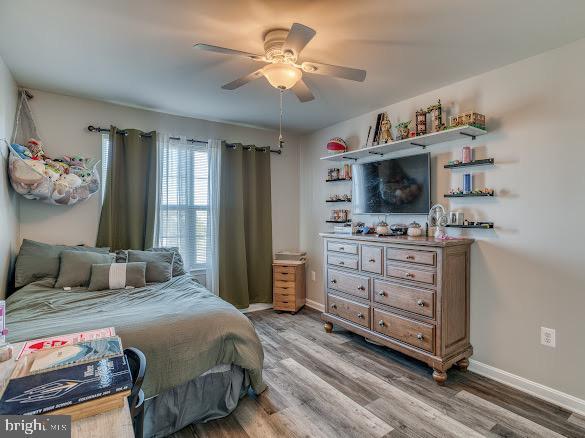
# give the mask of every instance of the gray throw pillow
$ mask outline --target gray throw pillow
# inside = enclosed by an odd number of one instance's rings
[[[60,261],[61,259],[59,275],[55,284],[55,288],[74,287],[88,287],[91,275],[91,268],[93,264],[104,264],[113,262],[112,256],[108,253],[103,254],[92,252],[88,252],[70,251],[66,250],[61,252]]]
[[[109,248],[97,248],[82,246],[53,245],[24,239],[17,258],[15,268],[15,287],[19,288],[38,280],[49,278],[55,279],[58,277],[60,268],[60,255],[63,250],[86,252],[108,253]]]
[[[172,276],[174,277],[182,275],[186,273],[184,269],[184,263],[178,247],[157,247],[145,250],[148,252],[172,252],[174,255],[172,271]],[[116,263],[127,263],[128,257],[127,250],[117,250],[116,253]]]
[[[110,289],[121,289],[129,287],[139,288],[145,286],[145,273],[147,264],[144,262],[134,262],[130,263],[93,264],[91,268],[91,278],[88,290],[95,291]]]
[[[155,252],[147,251],[127,250],[128,255],[127,262],[146,262],[146,283],[159,283],[169,281],[172,277],[172,267],[174,256],[173,252]]]

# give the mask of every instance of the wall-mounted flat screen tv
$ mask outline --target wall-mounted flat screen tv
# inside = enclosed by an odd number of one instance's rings
[[[430,207],[430,153],[415,155],[361,164],[352,165],[352,177],[353,181],[352,196],[352,206],[353,214],[427,214]]]

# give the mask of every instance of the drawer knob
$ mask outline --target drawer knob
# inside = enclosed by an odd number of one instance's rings
[[[340,265],[344,265],[344,262],[343,261],[339,261],[338,264]]]
[[[416,258],[412,255],[407,255],[406,258],[408,260],[413,260]]]
[[[410,273],[406,273],[405,277],[406,276],[408,278],[414,278],[415,276],[414,274]]]
[[[334,302],[332,305],[331,303],[331,308],[336,309],[337,309],[337,306]]]
[[[382,290],[383,291],[379,291],[378,294],[378,295],[384,297],[382,296],[386,296],[386,292]]]
[[[339,250],[342,251],[344,250],[344,247],[339,247]]]
[[[379,326],[382,327],[385,325],[384,321],[382,320],[381,319],[378,323]]]
[[[418,299],[420,300],[417,300],[417,305],[421,307],[424,307],[424,303],[422,299]]]
[[[418,340],[423,340],[423,334],[421,333],[417,333],[416,337],[417,337]]]
[[[357,314],[357,317],[360,318],[364,318],[363,312],[362,314],[361,312]]]
[[[370,264],[371,263],[375,263],[376,261],[376,260],[372,258],[373,259],[369,259]]]
[[[333,284],[336,284],[337,282],[337,280],[335,279],[333,279],[329,281]]]
[[[358,290],[363,291],[365,290],[365,287],[362,285],[361,285],[357,287]]]

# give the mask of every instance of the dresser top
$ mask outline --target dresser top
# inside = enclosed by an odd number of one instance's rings
[[[474,242],[474,239],[466,238],[453,238],[445,240],[432,237],[388,236],[379,237],[373,234],[367,235],[355,234],[351,235],[330,233],[320,233],[319,235],[324,238],[363,241],[380,243],[403,244],[408,244],[435,247],[446,247],[462,245],[469,245]]]

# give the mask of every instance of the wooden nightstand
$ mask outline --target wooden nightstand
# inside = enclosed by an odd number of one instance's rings
[[[273,309],[279,311],[288,311],[294,314],[305,305],[306,298],[305,271],[305,261],[277,260],[273,262]]]
[[[106,412],[72,421],[71,428],[72,438],[109,438],[113,437],[120,438],[134,438],[133,427],[127,400],[124,398],[123,407],[110,410]],[[4,362],[0,362],[0,394],[6,385],[15,365],[15,358],[24,343],[16,343],[12,344],[13,350],[12,358]]]

